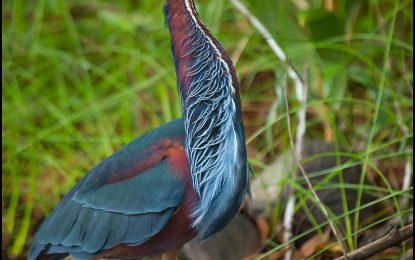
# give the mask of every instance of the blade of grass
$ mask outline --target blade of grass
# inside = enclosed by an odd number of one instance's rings
[[[378,117],[381,105],[382,98],[385,85],[386,77],[387,72],[389,64],[389,57],[392,44],[393,34],[394,36],[396,18],[398,13],[400,0],[396,0],[393,13],[394,14],[392,19],[388,35],[388,39],[386,49],[384,53],[384,57],[383,72],[380,79],[378,92],[377,97],[375,103],[375,109],[371,128],[368,136],[366,148],[366,153],[367,155],[364,159],[361,174],[360,183],[362,186],[367,172],[369,161],[369,155],[371,152],[373,139],[375,134]],[[354,219],[354,231],[357,231],[358,229],[359,212],[356,212]],[[358,193],[357,200],[357,207],[359,207],[361,202],[362,195],[363,189],[360,189]],[[355,240],[355,245],[357,242],[357,237],[353,240]]]

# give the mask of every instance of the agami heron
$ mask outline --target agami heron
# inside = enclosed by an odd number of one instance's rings
[[[103,258],[134,258],[162,254],[167,258],[171,257],[188,241],[196,237],[206,239],[223,228],[236,214],[249,190],[249,168],[247,160],[237,77],[232,62],[221,45],[210,33],[199,18],[193,0],[167,0],[164,9],[165,21],[171,33],[171,45],[182,109],[182,119],[171,121],[134,140],[97,165],[74,186],[44,221],[35,235],[28,257],[32,259],[65,256],[69,254],[78,259]]]

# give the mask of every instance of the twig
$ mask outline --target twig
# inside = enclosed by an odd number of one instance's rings
[[[412,178],[411,179],[412,171],[411,159],[412,158],[408,157],[405,163],[405,173],[402,186],[402,190],[406,190],[410,187]],[[405,197],[401,201],[402,207],[406,207],[409,201],[409,199]]]
[[[285,90],[285,101],[287,108],[287,117],[290,140],[292,148],[294,151],[294,159],[305,179],[309,188],[319,204],[323,213],[326,217],[332,230],[334,235],[341,246],[344,256],[346,253],[346,249],[340,238],[339,233],[330,219],[327,210],[319,198],[299,161],[301,156],[301,141],[305,131],[305,115],[306,88],[300,78],[291,65],[288,65],[287,74],[294,81],[297,99],[301,103],[304,110],[302,114],[299,114],[300,123],[304,125],[298,125],[303,128],[299,128],[300,131],[297,135],[297,141],[299,141],[299,145],[295,146],[291,133],[291,124],[289,114],[287,95]],[[238,0],[230,0],[233,5],[239,10],[262,35],[268,44],[280,60],[284,61],[288,60],[283,50],[278,45],[264,25]],[[290,200],[292,204],[292,200]]]
[[[267,43],[276,55],[281,61],[287,61],[287,57],[282,49],[276,42],[272,37],[272,36],[263,24],[238,0],[229,0],[236,8],[241,13],[247,18],[254,28],[256,28],[266,41]],[[287,70],[289,76],[294,82],[296,89],[296,94],[301,100],[305,99],[302,91],[304,88],[303,83],[298,75],[294,69],[290,64]]]
[[[299,158],[301,156],[302,144],[302,140],[305,133],[305,118],[306,110],[305,106],[306,100],[306,87],[303,83],[300,78],[291,65],[288,65],[287,71],[288,75],[293,81],[295,85],[297,99],[301,104],[302,107],[298,113],[299,119],[299,128],[296,137],[296,152]],[[248,19],[252,26],[256,28],[266,41],[277,57],[282,61],[286,62],[287,58],[282,48],[278,45],[264,25],[253,15],[250,12],[239,0],[230,0],[233,5]],[[294,193],[291,189],[284,216],[284,241],[288,241],[292,236],[292,221],[294,213],[295,199]],[[292,252],[289,248],[285,255],[285,260],[290,260]]]
[[[295,204],[295,197],[294,193],[292,189],[290,189],[289,194],[290,192],[288,199],[284,214],[284,221],[283,223],[284,227],[284,231],[283,238],[284,242],[288,242],[291,239],[292,235],[292,222],[294,214]],[[292,255],[292,248],[288,246],[287,250],[284,255],[284,259],[286,260],[290,260]]]
[[[345,257],[346,255],[346,248],[340,236],[340,234],[333,222],[330,218],[327,210],[325,205],[321,200],[314,189],[309,179],[307,174],[302,166],[296,153],[294,152],[293,154],[294,160],[303,176],[305,180],[310,191],[311,191],[317,202],[318,206],[323,214],[326,218],[333,233],[338,243],[341,247],[342,252]],[[291,125],[290,114],[287,95],[287,91],[285,88],[285,102],[287,117],[288,132],[291,146],[294,151],[295,151],[295,147],[292,135]]]
[[[300,78],[291,65],[288,65],[287,74],[293,81],[295,85],[296,95],[298,101],[303,105],[304,113],[299,115],[300,123],[304,125],[303,127],[297,135],[297,141],[300,142],[298,146],[295,146],[292,137],[289,116],[288,101],[285,93],[285,98],[287,109],[287,116],[291,145],[294,151],[294,159],[307,182],[310,189],[318,202],[321,206],[322,211],[326,217],[335,236],[342,249],[344,255],[347,253],[344,245],[341,241],[339,234],[333,223],[330,219],[327,211],[311,184],[304,170],[299,161],[301,154],[301,140],[305,132],[305,116],[306,88]],[[287,58],[285,54],[262,23],[253,15],[249,11],[239,0],[230,0],[233,5],[240,11],[261,34],[278,58],[283,61],[287,61]],[[289,202],[294,203],[290,196]],[[292,206],[288,205],[287,207],[289,210]]]
[[[306,113],[307,93],[308,89],[306,84],[303,84],[302,87],[301,96],[297,96],[297,100],[299,100],[300,104],[300,108],[298,112],[298,125],[296,133],[295,150],[294,152],[299,160],[303,159],[302,158],[303,142],[306,130]],[[291,188],[286,209],[284,216],[284,242],[288,241],[292,236],[292,221],[294,214],[295,200],[295,194]],[[285,260],[290,260],[292,255],[292,250],[289,248],[284,256]],[[285,90],[285,97],[287,94]]]
[[[306,79],[303,85],[302,86],[301,96],[297,96],[297,99],[300,103],[300,108],[298,112],[298,124],[296,133],[295,150],[298,160],[302,160],[303,140],[305,135],[306,129],[306,107],[307,101],[308,87],[306,83],[308,79],[308,74],[306,74]]]
[[[404,176],[402,186],[402,190],[406,190],[410,187],[411,183],[412,168],[411,165],[411,158],[409,155],[406,159],[405,165]],[[393,104],[394,106],[395,111],[397,118],[397,122],[404,137],[408,136],[409,132],[408,127],[404,124],[402,115],[401,110],[398,103],[395,100]],[[407,197],[403,197],[400,202],[401,202],[401,207],[406,207],[409,201]]]
[[[413,223],[412,223],[400,229],[395,228],[391,230],[388,234],[383,237],[368,244],[349,253],[345,256],[340,257],[335,260],[342,260],[347,259],[351,260],[360,259],[365,259],[383,251],[394,246],[398,245],[413,236]]]

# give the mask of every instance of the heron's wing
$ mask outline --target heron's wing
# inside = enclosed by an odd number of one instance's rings
[[[183,144],[183,124],[180,119],[166,124],[135,140],[99,164],[70,191],[44,222],[37,233],[29,255],[29,259],[35,259],[43,250],[47,253],[86,253],[93,254],[120,244],[139,245],[148,240],[160,231],[167,223],[176,209],[180,206],[183,199],[183,183],[177,176],[178,169],[171,165],[168,151]]]

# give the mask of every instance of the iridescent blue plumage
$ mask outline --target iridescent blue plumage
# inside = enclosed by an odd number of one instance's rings
[[[183,121],[179,119],[168,123],[134,140],[96,166],[81,180],[70,191],[42,224],[35,236],[28,259],[36,259],[41,252],[45,254],[68,253],[79,259],[88,258],[100,254],[103,250],[112,248],[120,244],[139,245],[149,240],[163,228],[183,201],[184,185],[172,172],[168,164],[167,156],[155,165],[147,166],[148,156],[153,156],[159,153],[163,153],[164,146],[157,146],[162,140],[175,140],[179,143],[183,143],[184,134]]]
[[[180,27],[174,20],[168,12],[172,7],[167,6],[165,10],[166,20],[172,35],[172,52],[175,60],[186,134],[185,147],[190,166],[194,187],[200,199],[193,213],[194,223],[202,240],[208,237],[225,226],[238,210],[249,188],[248,173],[248,164],[246,155],[237,79],[235,75],[233,66],[222,47],[207,30],[197,17],[197,13],[191,1],[186,1],[184,13],[178,20],[186,20],[186,26]],[[174,41],[176,34],[186,35],[180,45]],[[184,63],[185,70],[180,70]]]
[[[35,236],[29,255],[30,260],[50,254],[70,254],[79,259],[95,257],[125,259],[131,259],[163,253],[177,252],[186,242],[197,236],[202,239],[206,239],[227,225],[239,209],[249,188],[248,169],[237,78],[232,63],[219,43],[199,20],[192,0],[167,0],[165,14],[172,38],[172,49],[182,106],[183,118],[166,124],[133,141],[99,164],[77,183],[42,224]]]

